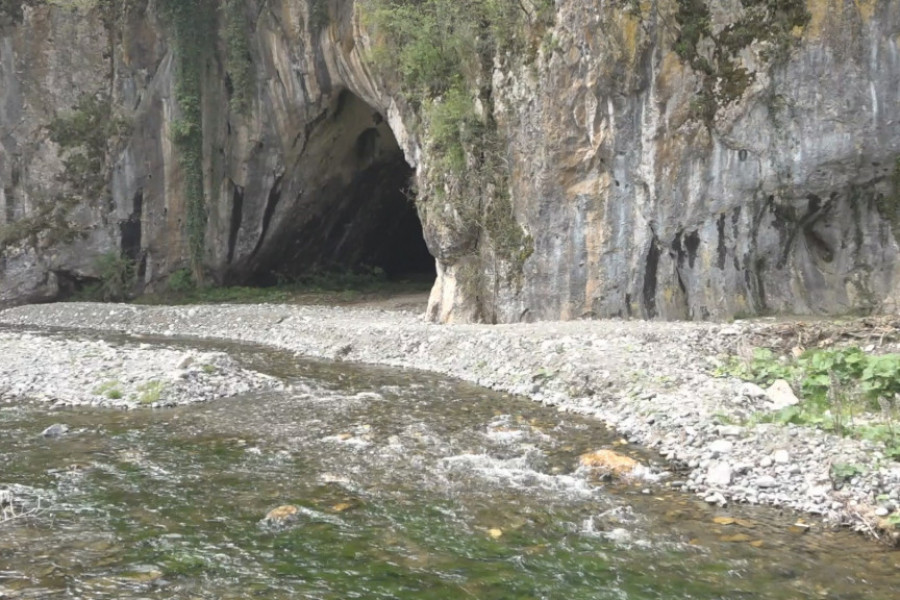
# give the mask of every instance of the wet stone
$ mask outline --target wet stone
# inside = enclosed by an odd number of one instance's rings
[[[59,437],[68,433],[70,429],[68,425],[59,423],[50,426],[43,430],[41,436],[49,438],[54,438]]]
[[[261,522],[264,525],[272,527],[282,527],[288,525],[297,521],[300,510],[296,505],[283,505],[273,509],[268,512]]]

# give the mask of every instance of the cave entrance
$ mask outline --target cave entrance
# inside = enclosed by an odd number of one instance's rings
[[[316,274],[377,274],[393,281],[415,281],[430,286],[436,277],[435,262],[426,245],[412,190],[414,170],[407,162],[389,125],[380,114],[354,94],[344,90],[315,123],[310,133],[295,176],[302,190],[300,200],[281,224],[263,243],[265,249],[258,255],[253,282],[260,285],[274,284],[277,280],[297,281]]]

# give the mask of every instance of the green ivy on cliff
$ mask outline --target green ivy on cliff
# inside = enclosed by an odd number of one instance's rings
[[[532,57],[554,16],[554,2],[549,0],[368,0],[363,20],[376,33],[372,59],[383,72],[396,74],[403,94],[410,105],[418,108],[428,128],[429,177],[435,190],[449,190],[449,198],[462,218],[485,233],[497,254],[509,261],[514,272],[520,273],[524,261],[531,252],[531,241],[514,219],[509,193],[505,148],[493,117],[491,77],[495,59],[519,56]]]
[[[114,116],[112,104],[108,94],[82,94],[72,111],[59,115],[50,123],[48,128],[51,140],[59,145],[65,153],[63,179],[81,196],[88,201],[97,201],[102,197],[108,195],[105,191],[107,184],[107,171],[106,167],[110,147],[127,132],[128,126],[127,122]]]
[[[223,7],[224,15],[224,37],[226,53],[226,70],[231,82],[232,92],[230,103],[231,109],[240,114],[246,114],[252,103],[254,91],[254,80],[253,67],[248,38],[248,32],[250,25],[246,10],[247,4],[246,0],[225,0]]]
[[[62,113],[53,119],[48,127],[49,138],[63,150],[63,171],[59,178],[66,187],[66,193],[41,204],[27,217],[0,227],[0,248],[15,245],[29,239],[33,245],[38,243],[38,236],[55,243],[73,240],[80,232],[69,223],[69,213],[77,205],[100,205],[109,200],[110,194],[108,189],[109,157],[111,150],[128,131],[128,122],[114,115],[108,94],[83,94],[71,111]]]
[[[207,62],[213,59],[217,40],[218,8],[216,0],[160,0],[160,6],[172,29],[176,67],[175,93],[180,115],[171,125],[172,138],[178,152],[179,163],[183,172],[187,235],[192,271],[198,281],[202,280],[202,266],[205,244],[205,232],[207,220],[207,209],[205,201],[203,166],[203,124],[202,120],[203,82]]]
[[[322,31],[328,24],[330,20],[329,5],[329,0],[311,0],[309,7],[309,27],[311,31],[318,33]]]
[[[738,58],[740,52],[755,42],[762,44],[761,57],[773,64],[783,60],[796,39],[795,32],[803,29],[810,19],[805,0],[741,0],[742,8],[736,19],[715,33],[712,28],[710,11],[706,0],[678,0],[675,18],[679,31],[674,46],[675,53],[702,76],[702,87],[691,107],[693,116],[711,123],[719,108],[739,99],[755,79],[755,73],[747,70]],[[709,50],[704,48],[703,40],[710,40]]]
[[[889,179],[889,183],[890,191],[886,194],[879,195],[876,199],[876,207],[882,216],[887,220],[891,227],[895,240],[900,241],[900,156],[897,156],[894,161],[893,169]]]

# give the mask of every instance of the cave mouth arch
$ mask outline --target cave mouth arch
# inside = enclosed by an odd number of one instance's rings
[[[435,261],[427,247],[413,192],[414,170],[407,162],[394,134],[382,115],[354,94],[344,89],[335,99],[311,129],[294,175],[302,191],[297,202],[279,218],[277,227],[265,233],[247,281],[264,287],[282,281],[302,281],[312,274],[376,274],[390,281],[411,281],[430,286],[436,278]]]

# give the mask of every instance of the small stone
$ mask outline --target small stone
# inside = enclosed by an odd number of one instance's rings
[[[774,410],[778,410],[798,404],[799,400],[794,393],[789,383],[782,379],[778,379],[769,388],[764,391],[771,404],[771,406]]]
[[[707,471],[706,478],[707,483],[712,486],[719,486],[723,487],[729,485],[732,479],[732,470],[729,464],[724,462],[718,462],[712,464]]]
[[[772,466],[774,462],[772,458],[768,456],[764,456],[760,461],[760,466],[764,468],[767,468]]]
[[[266,515],[263,520],[264,523],[272,525],[283,525],[297,520],[299,513],[299,507],[292,505],[283,505],[269,511]]]
[[[774,452],[773,457],[775,463],[784,465],[790,463],[790,456],[788,451],[782,449]]]
[[[51,438],[59,437],[67,433],[70,429],[68,425],[64,424],[57,423],[50,426],[43,430],[42,436],[46,437]]]
[[[760,488],[771,488],[777,486],[777,482],[775,478],[769,475],[764,475],[759,477],[756,481],[756,485]]]
[[[745,463],[738,463],[733,465],[732,469],[734,474],[739,475],[743,475],[747,473],[752,469],[752,465]]]
[[[718,427],[718,435],[725,437],[738,437],[742,434],[743,430],[742,426],[736,425],[724,425]]]
[[[879,517],[883,517],[887,516],[890,512],[887,508],[882,506],[883,507],[878,507],[875,511],[875,515]]]
[[[723,507],[727,505],[727,501],[723,495],[719,492],[715,492],[704,497],[704,501],[710,504],[715,504],[719,506]]]
[[[631,538],[631,533],[627,529],[623,528],[615,528],[605,533],[606,538],[613,542],[617,542],[621,543],[629,541]]]
[[[716,440],[709,445],[709,450],[717,454],[727,454],[731,452],[734,446],[733,442],[726,440]]]
[[[753,383],[748,382],[741,385],[740,392],[741,396],[754,400],[761,398],[766,398],[766,393],[764,389],[758,385]]]

